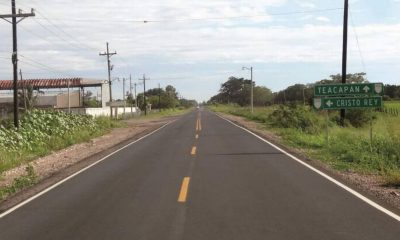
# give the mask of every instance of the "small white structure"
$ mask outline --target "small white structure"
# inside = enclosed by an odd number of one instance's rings
[[[104,108],[75,108],[71,109],[71,112],[77,114],[83,114],[90,115],[94,117],[103,116],[110,116],[110,110],[109,106]],[[140,114],[140,110],[138,108],[134,107],[113,107],[113,116],[128,115],[138,115]],[[66,111],[66,108],[62,110]]]

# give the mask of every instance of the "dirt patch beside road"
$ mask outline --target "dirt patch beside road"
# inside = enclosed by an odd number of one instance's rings
[[[142,119],[142,118],[126,120],[126,125],[121,128],[112,129],[110,133],[81,144],[77,144],[55,152],[47,156],[35,160],[29,163],[34,169],[35,174],[38,176],[38,184],[9,197],[0,203],[0,212],[1,212],[39,192],[51,185],[98,160],[116,150],[124,145],[137,139],[172,121],[176,120],[180,116],[165,117],[154,119]],[[25,169],[28,164],[24,164],[16,168],[7,171],[2,174],[0,181],[0,187],[10,186],[16,178],[23,176],[26,172]]]
[[[383,181],[382,177],[375,175],[364,175],[353,172],[344,172],[338,171],[325,164],[320,161],[308,158],[304,152],[300,149],[289,148],[281,144],[281,138],[275,134],[263,128],[262,124],[251,121],[242,117],[221,113],[217,114],[253,132],[290,153],[294,154],[304,161],[318,169],[329,174],[330,175],[359,191],[373,200],[378,201],[386,207],[400,214],[400,190],[399,188],[383,186]]]

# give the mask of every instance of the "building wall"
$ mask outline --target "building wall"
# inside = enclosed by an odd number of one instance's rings
[[[109,85],[108,83],[103,83],[101,87],[101,92],[102,106],[103,108],[107,106],[106,103],[109,102],[110,102]]]
[[[75,92],[70,92],[70,106],[71,108],[82,107],[82,105],[80,99],[80,92],[78,91],[73,91]],[[64,93],[57,96],[57,102],[55,106],[55,108],[68,108],[68,93]]]
[[[75,108],[71,109],[71,112],[75,114],[85,114],[90,115],[94,117],[103,116],[109,116],[110,114],[110,110],[109,106],[104,108]],[[115,116],[124,114],[135,114],[135,115],[140,113],[140,110],[134,107],[133,108],[129,107],[124,108],[122,107],[113,107],[113,115]],[[62,111],[68,111],[68,109],[62,109]]]
[[[52,107],[56,106],[57,102],[57,96],[38,96],[37,101],[35,105],[36,106],[45,106]]]

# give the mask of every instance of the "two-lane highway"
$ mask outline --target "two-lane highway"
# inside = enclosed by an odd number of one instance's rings
[[[398,215],[390,216],[314,171],[306,167],[272,146],[210,112],[201,110],[190,113],[143,139],[119,151],[95,165],[0,218],[0,239],[179,239],[192,240],[233,239],[372,239],[400,239],[400,222],[394,218]]]

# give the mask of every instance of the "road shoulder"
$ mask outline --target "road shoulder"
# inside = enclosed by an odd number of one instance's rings
[[[238,125],[256,134],[286,151],[294,155],[303,161],[321,171],[333,177],[339,181],[358,191],[372,200],[380,204],[398,214],[400,213],[400,189],[391,187],[386,187],[382,185],[382,181],[379,176],[369,175],[363,175],[353,172],[342,172],[334,169],[320,161],[308,157],[305,152],[299,149],[290,148],[282,143],[282,139],[275,134],[267,130],[259,123],[248,120],[242,117],[218,112],[217,114],[222,117],[229,120]]]

